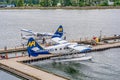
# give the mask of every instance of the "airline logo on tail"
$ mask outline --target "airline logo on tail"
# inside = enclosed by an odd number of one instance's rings
[[[35,46],[35,41],[30,41],[32,42],[29,42],[27,46],[30,47]]]
[[[58,31],[58,32],[62,32],[63,30],[63,28],[59,28]]]
[[[33,38],[29,38],[28,40],[27,49],[29,55],[37,57],[35,56],[38,56],[40,54],[50,54],[48,51],[43,49]]]
[[[63,28],[61,24],[59,27],[52,37],[52,38],[57,37],[61,38],[63,35]]]

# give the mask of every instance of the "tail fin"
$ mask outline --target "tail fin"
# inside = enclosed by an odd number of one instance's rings
[[[63,35],[63,29],[62,25],[60,25],[57,30],[52,37],[52,38],[57,37],[61,38]]]
[[[33,38],[29,38],[27,45],[27,50],[29,55],[36,56],[38,56],[38,51],[43,50],[43,49]]]

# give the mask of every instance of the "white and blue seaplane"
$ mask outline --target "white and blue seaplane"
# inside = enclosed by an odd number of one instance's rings
[[[91,48],[89,46],[77,44],[78,43],[69,43],[69,42],[58,37],[53,36],[52,39],[52,41],[56,42],[58,44],[46,47],[43,47],[36,42],[33,38],[29,38],[27,45],[27,49],[29,56],[37,57],[38,55],[53,54],[67,54],[71,53],[80,52],[80,54],[84,54],[83,53],[91,50]],[[78,58],[80,57],[76,58],[70,58],[61,60],[59,60],[63,62],[70,61],[75,61],[88,60],[92,58],[91,56],[81,56],[83,57]]]
[[[31,36],[32,37],[36,40],[42,40],[44,38],[48,38],[48,39],[52,37],[53,36],[58,37],[62,37],[63,35],[63,28],[61,24],[56,31],[55,33],[43,32],[35,32],[31,30],[23,29],[20,30],[23,32],[29,33],[27,35],[23,35],[21,32],[21,35],[22,39],[28,40]],[[60,35],[58,34],[60,31],[61,34]]]

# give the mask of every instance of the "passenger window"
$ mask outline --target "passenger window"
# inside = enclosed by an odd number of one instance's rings
[[[57,49],[54,50],[57,51]]]
[[[49,49],[49,51],[54,51],[54,49]]]
[[[66,49],[69,49],[67,46]]]
[[[62,48],[59,49],[62,50]]]

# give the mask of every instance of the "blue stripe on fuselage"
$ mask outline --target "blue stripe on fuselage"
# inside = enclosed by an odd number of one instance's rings
[[[82,53],[92,50],[89,48],[87,48],[81,51],[80,52]]]
[[[46,54],[50,54],[49,51],[45,50],[41,50],[36,52],[32,50],[30,50],[29,53],[29,55],[36,57],[36,56]]]

